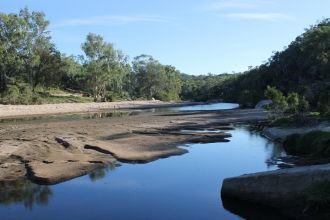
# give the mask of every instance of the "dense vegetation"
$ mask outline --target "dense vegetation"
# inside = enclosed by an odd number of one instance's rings
[[[324,157],[330,157],[330,132],[320,131],[314,131],[304,134],[295,134],[288,136],[285,140],[283,144],[284,147],[287,152],[293,155],[308,155]]]
[[[47,28],[49,24],[42,12],[30,12],[26,7],[17,14],[8,14],[0,13],[0,103],[22,104],[48,102],[75,101],[107,101],[142,98],[146,99],[177,100],[181,99],[198,101],[221,100],[235,102],[248,106],[252,106],[265,97],[265,91],[269,85],[279,90],[286,97],[285,101],[302,103],[304,100],[309,103],[311,108],[317,109],[324,114],[330,114],[330,19],[326,19],[309,28],[283,51],[274,53],[272,57],[266,63],[242,73],[213,75],[213,74],[194,76],[181,73],[172,66],[164,65],[149,55],[142,55],[135,58],[130,62],[129,57],[96,34],[90,33],[82,44],[84,55],[76,56],[68,56],[58,51],[51,38],[50,33]],[[61,95],[54,95],[53,91],[64,91],[79,94],[68,98]]]
[[[0,87],[1,103],[20,104],[63,101],[92,101],[92,99],[81,98],[77,95],[66,98],[68,94],[59,90],[64,90],[92,97],[94,101],[104,101],[118,99],[155,98],[163,100],[178,100],[181,89],[181,83],[180,72],[171,66],[163,65],[150,56],[142,55],[135,58],[131,65],[128,58],[122,51],[115,49],[111,43],[105,42],[101,36],[91,33],[86,37],[86,41],[81,46],[85,54],[77,57],[61,54],[53,43],[48,28],[49,23],[42,12],[30,12],[26,7],[17,14],[8,14],[0,13]],[[55,96],[51,91],[62,93]]]
[[[318,107],[325,112],[329,112],[330,100],[330,19],[326,19],[310,27],[301,35],[296,38],[287,48],[280,52],[276,52],[266,63],[242,73],[230,75],[217,75],[201,77],[190,76],[188,79],[196,83],[187,83],[183,94],[185,98],[195,97],[202,100],[218,98],[230,101],[235,101],[250,106],[256,104],[259,100],[264,99],[264,92],[269,85],[275,87],[281,91],[286,95],[290,93],[295,93],[305,97],[312,107]],[[212,83],[205,85],[199,82],[204,79]],[[201,97],[199,94],[199,89],[204,90],[205,96]],[[202,85],[196,88],[192,85]]]

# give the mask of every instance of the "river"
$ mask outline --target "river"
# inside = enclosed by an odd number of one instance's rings
[[[220,194],[221,185],[224,178],[250,173],[277,169],[277,164],[273,163],[273,159],[285,154],[280,147],[264,138],[259,133],[250,131],[245,125],[236,125],[234,130],[229,131],[232,135],[229,142],[205,144],[190,144],[181,147],[188,149],[189,153],[179,156],[175,156],[144,164],[130,164],[122,163],[118,166],[109,167],[95,171],[91,174],[52,186],[41,186],[25,181],[10,184],[2,183],[0,189],[0,219],[134,219],[241,219],[240,217],[224,207]],[[212,105],[208,108],[195,106],[180,110],[218,109],[223,107]],[[226,103],[223,108],[230,108]]]

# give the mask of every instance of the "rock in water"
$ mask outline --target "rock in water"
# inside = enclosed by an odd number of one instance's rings
[[[259,173],[244,175],[237,177],[224,179],[221,192],[223,198],[235,199],[241,201],[249,202],[275,208],[307,210],[313,206],[318,206],[318,203],[329,206],[330,202],[330,164],[323,165],[307,166]]]

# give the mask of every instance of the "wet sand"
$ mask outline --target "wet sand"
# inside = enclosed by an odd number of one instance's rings
[[[35,182],[43,184],[54,184],[89,173],[95,169],[119,162],[138,163],[145,163],[170,156],[186,154],[188,150],[181,146],[185,144],[230,141],[230,136],[231,123],[242,123],[263,121],[267,119],[267,111],[253,110],[240,110],[199,111],[180,113],[150,113],[132,116],[107,118],[49,122],[41,121],[31,121],[15,123],[6,123],[0,124],[0,181],[12,181],[22,178],[27,178]],[[211,132],[198,133],[193,130],[217,130],[221,132]]]

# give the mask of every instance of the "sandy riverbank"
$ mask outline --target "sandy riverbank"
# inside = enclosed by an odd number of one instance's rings
[[[151,113],[140,115],[120,117],[49,122],[41,121],[34,121],[0,124],[0,181],[16,180],[25,177],[36,182],[46,184],[52,184],[64,181],[87,173],[99,167],[118,162],[143,163],[162,158],[187,153],[187,149],[179,147],[187,143],[214,142],[229,141],[231,128],[230,123],[263,121],[267,119],[267,112],[260,110],[222,110],[218,111],[181,113]],[[216,133],[204,133],[182,132],[182,130],[195,130],[197,129],[215,129],[222,132]]]
[[[31,105],[0,105],[0,118],[4,118],[22,116],[40,115],[55,114],[80,113],[85,112],[97,112],[107,110],[130,109],[141,109],[152,108],[167,107],[184,106],[198,103],[186,102],[165,102],[156,100],[154,101],[123,101],[119,102],[89,103],[69,103],[53,104]]]

